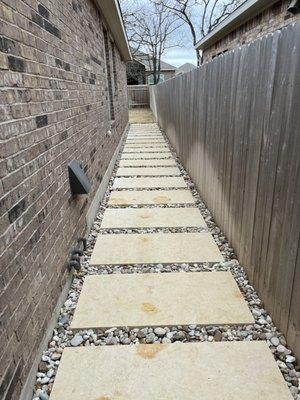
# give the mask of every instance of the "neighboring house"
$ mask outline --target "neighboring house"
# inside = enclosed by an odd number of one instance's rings
[[[40,345],[44,346],[52,334],[57,315],[65,299],[72,277],[68,264],[71,248],[77,244],[76,238],[88,232],[102,196],[106,189],[108,180],[122,135],[128,123],[126,65],[131,56],[117,0],[72,0],[6,1],[0,0],[0,23],[1,27],[0,42],[1,155],[0,160],[0,329],[0,400],[18,399],[23,388],[22,398],[32,398],[32,381],[36,376],[38,360],[42,357]],[[90,193],[73,197],[69,183],[68,164],[75,159],[81,166],[91,185]]]
[[[197,68],[194,64],[190,63],[186,63],[177,68],[175,75],[179,75],[192,71],[192,70]]]
[[[247,0],[225,19],[212,30],[211,32],[198,42],[195,48],[201,50],[203,55],[203,62],[209,61],[215,57],[239,46],[250,42],[258,38],[281,28],[295,21],[300,19],[300,0]]]
[[[132,50],[133,57],[133,61],[127,63],[127,85],[154,84],[153,67],[153,61],[150,56],[140,51],[136,51]],[[160,82],[167,80],[174,77],[177,68],[161,60],[161,65]]]

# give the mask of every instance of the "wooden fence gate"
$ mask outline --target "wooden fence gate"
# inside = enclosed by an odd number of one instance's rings
[[[129,108],[138,107],[148,107],[150,106],[149,87],[148,85],[129,85],[127,86],[128,94],[128,100]]]

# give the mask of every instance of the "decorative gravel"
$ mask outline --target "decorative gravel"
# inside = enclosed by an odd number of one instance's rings
[[[195,205],[154,205],[130,206],[134,208],[163,207],[198,207],[209,228],[204,230],[211,232],[226,262],[214,264],[210,263],[186,264],[159,264],[102,266],[101,268],[89,266],[89,261],[98,233],[104,233],[173,232],[185,232],[204,231],[198,228],[128,229],[101,229],[101,222],[119,162],[120,156],[117,161],[105,195],[87,240],[87,250],[81,260],[82,269],[79,273],[75,271],[71,287],[66,300],[62,308],[51,339],[47,348],[43,353],[38,369],[34,391],[33,400],[48,400],[64,347],[73,346],[129,345],[139,343],[169,343],[177,341],[184,342],[262,340],[266,340],[289,388],[294,398],[300,400],[300,367],[296,365],[296,360],[291,351],[288,347],[284,335],[276,328],[253,287],[249,282],[245,270],[239,263],[233,249],[228,242],[224,234],[215,223],[213,217],[200,197],[191,179],[180,163],[166,136],[164,135],[177,162],[183,176],[196,201]],[[158,327],[144,327],[143,329],[123,327],[113,327],[107,330],[82,330],[77,332],[70,330],[70,324],[84,280],[86,274],[139,273],[155,273],[183,271],[223,271],[230,270],[246,300],[256,321],[254,325],[223,326],[201,326],[197,325]]]

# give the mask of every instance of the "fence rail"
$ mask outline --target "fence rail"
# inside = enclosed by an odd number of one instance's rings
[[[149,107],[150,103],[149,90],[149,86],[147,85],[129,85],[127,86],[128,90],[128,96],[129,108],[138,107]]]
[[[215,59],[197,69],[151,88],[151,106],[160,126],[164,129],[218,223],[224,231],[246,269],[250,279],[277,325],[287,336],[288,342],[300,360],[300,254],[299,247],[300,225],[300,173],[299,169],[300,155],[300,89],[300,57],[300,24],[297,23]]]

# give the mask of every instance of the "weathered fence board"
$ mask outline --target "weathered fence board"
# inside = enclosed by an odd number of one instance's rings
[[[150,103],[149,92],[149,86],[147,85],[129,85],[127,86],[128,94],[129,108],[138,107],[149,107]]]
[[[266,307],[282,331],[286,334],[290,344],[300,359],[300,268],[299,259],[300,215],[300,131],[300,24],[297,23],[219,57],[191,72],[151,88],[151,107],[161,127],[165,130],[182,161],[194,180],[202,196],[235,249],[241,262],[246,268],[250,279],[264,301]]]

